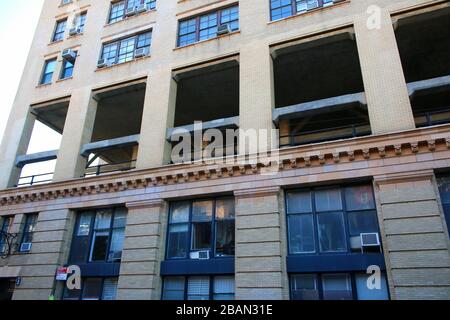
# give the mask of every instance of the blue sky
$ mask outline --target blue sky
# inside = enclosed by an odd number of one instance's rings
[[[0,69],[3,75],[0,79],[0,106],[1,110],[0,115],[0,141],[3,136],[4,131],[11,107],[13,103],[23,70],[34,33],[44,0],[18,0],[10,1],[0,0],[0,40],[3,45],[3,50],[0,50]]]

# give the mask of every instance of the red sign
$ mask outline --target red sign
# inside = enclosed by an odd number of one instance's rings
[[[58,267],[56,274],[56,280],[59,281],[66,281],[68,277],[68,269],[65,267]]]

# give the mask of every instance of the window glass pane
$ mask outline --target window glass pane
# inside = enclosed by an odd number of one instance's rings
[[[216,219],[234,219],[235,215],[235,203],[234,199],[230,198],[231,199],[225,199],[217,200],[216,203]]]
[[[69,290],[66,285],[64,285],[63,301],[64,300],[80,300],[81,290]],[[67,283],[63,283],[65,284]]]
[[[308,213],[312,212],[311,192],[289,192],[287,195],[287,207],[288,213]]]
[[[220,277],[215,277],[214,280],[214,300],[234,300],[235,292],[235,282],[234,277],[230,276],[222,276]]]
[[[88,236],[90,232],[90,227],[91,223],[92,215],[91,213],[83,213],[80,215],[78,227],[77,236]]]
[[[92,241],[91,254],[90,262],[101,261],[105,261],[106,259],[108,247],[109,237],[109,231],[95,231],[94,234]]]
[[[326,274],[322,275],[322,279],[323,293],[324,300],[351,300],[353,299],[351,283],[350,274]]]
[[[118,279],[116,278],[109,278],[105,279],[103,287],[102,300],[116,300],[117,292]]]
[[[97,230],[108,229],[111,227],[112,211],[113,210],[108,209],[106,210],[99,210],[97,213],[95,223],[95,229]]]
[[[188,230],[188,226],[186,223],[181,225],[174,225],[169,227],[168,242],[168,248],[167,252],[168,258],[187,258]]]
[[[164,281],[163,300],[184,300],[185,281],[185,277],[171,277],[169,278],[165,278]]]
[[[210,285],[210,281],[209,277],[191,277],[188,281],[188,300],[209,300]]]
[[[316,191],[315,196],[316,211],[320,212],[321,211],[327,211],[342,210],[342,202],[340,189],[336,188],[337,189],[332,189],[320,190]]]
[[[442,203],[450,203],[450,177],[446,176],[445,176],[437,178],[437,181],[440,193],[440,195]]]
[[[190,203],[188,202],[180,202],[176,203],[173,203],[172,205],[170,219],[170,223],[180,223],[187,222],[189,221]]]
[[[235,252],[235,220],[224,220],[222,221],[217,221],[216,226],[216,256],[234,256]]]
[[[117,228],[119,229],[114,229],[112,235],[108,261],[111,262],[120,262],[122,256],[123,244],[125,236],[125,228]]]
[[[295,275],[291,277],[291,286],[292,296],[293,300],[319,300],[319,293],[317,279],[317,275],[304,274],[306,275]]]
[[[349,225],[349,229],[350,235],[354,236],[358,236],[362,233],[373,233],[378,232],[378,224],[377,215],[375,211],[365,211],[361,212],[349,212],[348,215]]]
[[[82,300],[100,300],[100,299],[102,295],[102,284],[103,280],[100,278],[89,278],[84,280],[84,285],[82,297]]]
[[[191,249],[195,251],[196,250],[207,250],[211,249],[212,242],[211,241],[212,232],[211,227],[211,223],[209,222],[201,222],[199,223],[193,223],[192,226],[192,230]]]
[[[113,224],[113,228],[125,228],[126,226],[127,211],[126,208],[119,208],[115,210]]]
[[[343,213],[322,213],[317,215],[318,223],[318,227],[320,250],[322,252],[329,252],[346,251],[347,249]]]
[[[386,276],[383,272],[381,275],[381,285],[380,289],[369,289],[367,283],[367,279],[368,281],[370,275],[366,274],[357,274],[355,277],[356,281],[356,285],[358,300],[389,300],[389,296],[387,286],[387,281]]]
[[[368,186],[364,186],[350,187],[345,188],[345,195],[347,210],[362,210],[373,209],[375,208],[375,204],[373,196],[372,188],[369,184]]]
[[[199,202],[194,202],[193,205],[193,215],[192,220],[197,222],[210,221],[212,220],[213,206],[213,202],[211,201],[201,201]]]
[[[289,246],[291,254],[302,253],[308,253],[315,252],[314,225],[313,218],[312,214],[304,214],[300,215],[291,215],[288,217],[289,231]]]

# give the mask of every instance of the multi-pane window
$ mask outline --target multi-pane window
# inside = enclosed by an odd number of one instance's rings
[[[135,58],[135,51],[138,49],[142,49],[147,50],[147,55],[150,51],[152,35],[151,32],[146,32],[132,37],[126,38],[112,43],[104,44],[102,51],[101,58],[107,61],[112,64],[122,63],[126,62],[131,61]]]
[[[377,215],[372,187],[368,185],[357,185],[344,187],[322,188],[300,191],[291,191],[287,193],[288,237],[290,254],[353,252],[361,252],[361,234],[379,233]]]
[[[297,14],[302,13],[319,8],[331,5],[344,0],[270,0],[271,16],[271,20],[276,20],[288,17]]]
[[[69,290],[65,285],[63,296],[63,300],[116,300],[117,292],[118,278],[113,277],[111,278],[82,278],[82,285],[80,290]]]
[[[44,68],[40,84],[48,84],[52,82],[53,74],[55,70],[57,59],[55,58],[53,59],[47,60],[44,65]]]
[[[235,292],[235,282],[233,276],[218,276],[214,277],[202,276],[193,276],[191,277],[168,277],[164,279],[163,294],[162,299],[165,300],[234,300]]]
[[[66,26],[67,22],[67,19],[65,19],[57,22],[52,40],[54,42],[58,41],[63,40]]]
[[[387,285],[386,275],[382,272],[379,288],[368,286],[369,274],[361,273],[326,273],[322,274],[294,274],[290,276],[291,298],[294,300],[389,300],[389,295]]]
[[[22,251],[22,245],[25,244],[31,244],[33,240],[33,235],[35,231],[36,226],[38,217],[38,214],[27,214],[25,218],[25,222],[23,226],[22,233],[19,252],[20,251]]]
[[[60,79],[65,79],[69,78],[73,76],[73,72],[75,64],[75,61],[72,62],[66,59],[64,59],[62,63],[61,73],[60,75]]]
[[[186,259],[190,258],[192,253],[203,251],[208,251],[212,257],[223,257],[234,256],[235,250],[235,224],[234,201],[233,197],[213,200],[176,202],[171,205],[168,230],[167,259]]]
[[[102,209],[80,213],[77,218],[76,224],[72,241],[72,247],[69,262],[82,264],[92,262],[111,262],[113,263],[121,261],[122,252],[125,233],[126,219],[127,212],[125,208],[116,208],[112,209]]]
[[[4,216],[0,221],[0,228],[1,226],[0,232],[1,230],[0,237],[0,254],[5,252],[6,248],[6,240],[5,235],[11,232],[12,224],[13,226],[14,217],[12,216]]]
[[[185,46],[197,42],[217,37],[217,34],[219,25],[223,25],[228,24],[231,31],[235,31],[239,29],[239,10],[238,6],[233,6],[193,18],[186,20],[180,21],[179,25],[178,40],[178,46]]]
[[[75,26],[80,29],[81,33],[82,31],[83,33],[86,22],[87,14],[87,13],[84,12],[76,16],[75,21]]]
[[[448,175],[444,175],[442,176],[437,177],[437,181],[439,189],[441,201],[447,226],[450,234],[450,176]]]
[[[112,23],[123,20],[126,16],[125,13],[127,9],[132,9],[137,7],[140,5],[145,4],[147,10],[154,10],[156,7],[156,0],[122,0],[124,1],[113,2],[111,5],[110,15],[109,16],[108,23]]]

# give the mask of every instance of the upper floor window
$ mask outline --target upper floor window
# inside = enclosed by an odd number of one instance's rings
[[[65,19],[57,22],[52,40],[54,42],[58,41],[63,40],[66,26],[67,22],[67,19]]]
[[[73,72],[76,60],[76,58],[74,59],[63,59],[60,77],[60,79],[65,79],[69,78],[73,76]],[[78,52],[74,51],[74,52],[75,57],[77,53]]]
[[[319,8],[328,6],[338,2],[345,1],[343,0],[270,0],[271,14],[271,20],[276,20],[288,17],[297,14],[302,13]]]
[[[27,252],[31,250],[31,246],[33,239],[33,235],[35,231],[36,226],[38,217],[38,214],[27,214],[25,218],[25,222],[22,231],[22,235],[19,250],[21,252]]]
[[[122,63],[134,60],[136,58],[145,56],[149,55],[150,51],[151,44],[152,34],[151,32],[146,32],[138,35],[120,40],[112,43],[104,44],[102,51],[99,67],[103,67],[107,65]]]
[[[372,187],[368,185],[360,185],[341,188],[337,187],[331,188],[320,188],[303,191],[287,193],[288,236],[289,254],[296,254],[314,253],[359,252],[374,249],[380,252],[380,246],[375,245],[371,248],[363,248],[361,235],[370,234],[379,240],[379,233],[378,221]]]
[[[71,3],[72,3],[72,0],[62,0],[61,4],[64,5]]]
[[[67,286],[64,286],[63,300],[89,300],[93,301],[102,300],[116,300],[118,282],[118,278],[114,277],[104,278],[96,277],[94,278],[83,278],[81,282],[81,289],[79,290],[76,289],[72,290],[67,289]]]
[[[112,23],[123,20],[126,16],[132,16],[144,12],[148,10],[152,10],[156,8],[156,0],[123,0],[121,1],[113,2],[111,5],[110,15],[109,16],[108,23]]]
[[[238,6],[231,7],[212,12],[193,18],[181,21],[180,20],[178,35],[178,46],[185,46],[197,42],[217,37],[219,35],[239,30],[239,10]]]
[[[168,277],[164,279],[163,294],[162,299],[165,300],[234,300],[235,294],[235,282],[233,276],[218,276],[214,277],[202,276],[196,276],[194,277]]]
[[[4,216],[0,221],[0,232],[1,230],[0,237],[0,254],[4,253],[6,249],[6,239],[5,235],[9,233],[11,233],[12,225],[13,225],[14,217],[12,216]]]
[[[170,210],[168,233],[167,254],[167,259],[185,259],[195,257],[197,253],[204,252],[213,257],[221,257],[234,256],[235,252],[235,224],[234,201],[233,197],[213,200],[176,202],[172,204]]]
[[[126,217],[127,213],[125,208],[115,208],[113,209],[101,209],[94,211],[83,212],[78,215],[74,232],[69,263],[108,262],[120,262],[121,260],[124,239],[125,235]]]
[[[54,73],[57,61],[56,57],[52,59],[48,60],[45,63],[43,72],[40,84],[48,84],[52,82],[53,74]]]
[[[76,16],[74,23],[75,26],[79,29],[80,33],[84,31],[85,23],[86,25],[87,13],[85,12]]]

